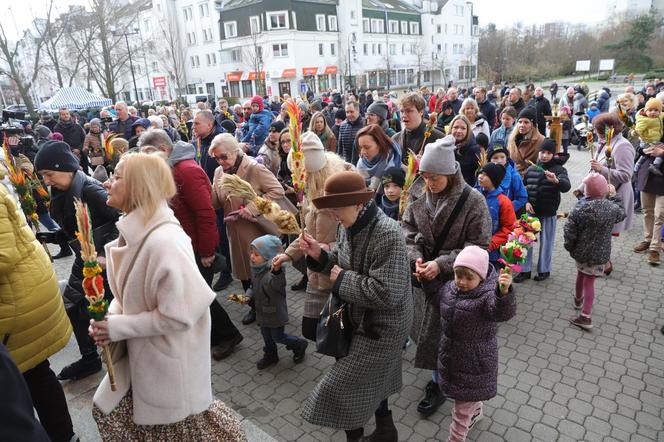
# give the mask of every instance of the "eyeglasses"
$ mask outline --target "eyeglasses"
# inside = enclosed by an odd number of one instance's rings
[[[228,154],[220,154],[216,156],[214,156],[214,157],[217,162],[222,161],[227,161],[229,158]]]

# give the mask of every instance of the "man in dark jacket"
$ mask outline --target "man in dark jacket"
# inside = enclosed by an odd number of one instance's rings
[[[75,380],[84,378],[101,370],[101,362],[97,353],[97,347],[88,334],[90,317],[87,311],[87,302],[84,298],[82,285],[83,277],[83,261],[80,255],[80,245],[76,240],[77,223],[74,202],[76,198],[86,203],[89,210],[95,244],[100,262],[104,260],[104,245],[116,238],[118,233],[115,224],[120,214],[118,210],[107,205],[107,192],[99,182],[85,175],[79,170],[78,161],[66,144],[58,141],[51,141],[44,144],[35,157],[35,170],[43,176],[45,184],[51,186],[51,196],[50,214],[62,230],[54,232],[42,232],[36,236],[44,242],[59,244],[67,240],[75,252],[75,258],[67,285],[63,295],[66,307],[82,357],[81,359],[65,367],[57,377],[61,380]],[[104,273],[105,297],[110,301],[113,297]]]
[[[510,90],[508,99],[511,106],[514,107],[518,114],[525,106],[522,96],[522,92],[520,88],[515,87]]]
[[[196,148],[191,144],[180,141],[173,145],[167,133],[159,129],[151,129],[140,137],[139,146],[148,145],[153,146],[168,155],[168,161],[172,169],[177,191],[170,204],[176,217],[191,240],[198,268],[208,285],[212,284],[214,273],[215,252],[219,239],[216,217],[211,200],[211,186],[206,174],[196,162]],[[215,300],[210,306],[211,322],[211,339],[212,355],[215,360],[220,360],[230,355],[235,346],[241,342],[243,338],[219,302]]]
[[[600,91],[597,98],[597,103],[600,113],[608,112],[609,110],[610,98],[611,94],[610,93],[610,89],[604,86]]]
[[[39,124],[48,127],[52,133],[54,129],[57,124],[57,122],[53,117],[51,112],[46,110],[44,110],[40,112],[40,117]]]
[[[360,116],[360,111],[358,103],[354,101],[347,103],[345,110],[346,114],[346,121],[340,125],[337,146],[337,153],[348,162],[354,165],[357,164],[359,155],[355,148],[355,137],[357,133],[364,125],[364,121]]]
[[[425,145],[444,137],[443,133],[434,128],[428,138],[425,141],[426,124],[423,118],[424,110],[426,103],[422,96],[416,93],[408,93],[401,99],[400,106],[401,118],[403,130],[395,134],[391,139],[400,146],[402,162],[407,165],[409,151],[412,151],[419,156],[423,153]]]
[[[457,88],[453,87],[452,87],[447,90],[447,100],[445,101],[449,101],[452,105],[454,113],[454,116],[458,114],[460,109],[463,102],[458,96],[458,92]]]
[[[120,101],[115,104],[115,108],[117,113],[117,119],[109,124],[109,130],[119,136],[128,140],[132,136],[131,132],[133,123],[138,119],[136,117],[129,115],[128,110],[126,103]]]
[[[61,133],[63,137],[63,141],[69,145],[73,153],[80,159],[79,163],[85,174],[89,174],[88,167],[89,167],[89,163],[87,155],[83,150],[83,143],[86,135],[84,129],[74,121],[69,110],[66,107],[59,110],[59,121],[55,126],[53,131]]]
[[[545,117],[547,116],[551,116],[552,112],[550,102],[545,98],[542,87],[536,87],[534,97],[529,101],[528,106],[535,107],[537,114],[536,119],[539,132],[546,137],[546,125],[547,121]]]
[[[489,125],[490,133],[496,126],[496,111],[495,107],[487,98],[487,92],[486,88],[482,87],[477,87],[474,92],[475,98],[478,104],[481,113],[485,118]]]

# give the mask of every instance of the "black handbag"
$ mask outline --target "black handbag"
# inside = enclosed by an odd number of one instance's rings
[[[316,334],[316,344],[317,352],[325,355],[332,356],[338,359],[342,358],[348,355],[353,335],[358,326],[351,318],[351,313],[352,305],[338,297],[335,293],[331,293],[329,298],[322,310],[317,327]],[[362,268],[368,246],[377,221],[375,218],[370,227],[369,233],[367,237],[366,243],[362,249],[362,258],[359,264],[361,269],[358,273],[362,274]]]

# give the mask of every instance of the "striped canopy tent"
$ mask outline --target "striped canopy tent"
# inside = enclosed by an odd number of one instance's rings
[[[91,108],[96,108],[111,105],[113,100],[100,97],[80,87],[67,87],[61,89],[52,97],[39,106],[39,110],[49,110],[54,111],[66,106],[69,110],[77,110]]]

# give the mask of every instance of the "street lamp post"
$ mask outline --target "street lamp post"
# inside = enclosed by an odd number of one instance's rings
[[[134,88],[135,98],[137,103],[139,102],[139,98],[137,88],[131,51],[130,46],[128,40],[128,35],[135,35],[139,33],[136,29],[134,32],[117,32],[111,27],[111,33],[116,36],[124,35],[127,48],[130,65],[131,74]]]

